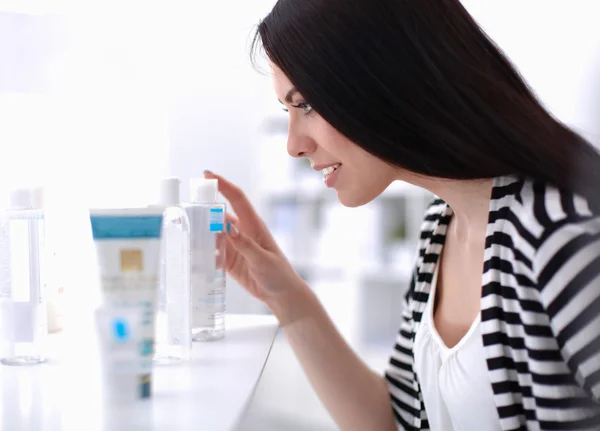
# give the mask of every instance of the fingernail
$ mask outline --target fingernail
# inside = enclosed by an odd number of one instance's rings
[[[227,233],[233,237],[237,237],[239,235],[239,231],[237,228],[232,222],[228,222],[226,226],[226,229]]]
[[[207,169],[205,169],[204,172],[206,174],[212,174],[212,171],[211,171]]]

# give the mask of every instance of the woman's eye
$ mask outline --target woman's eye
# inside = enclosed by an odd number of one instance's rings
[[[310,104],[306,103],[302,103],[302,104],[298,106],[303,110],[305,114],[309,114],[312,110],[312,106]]]
[[[290,105],[292,107],[297,109],[301,109],[305,115],[307,115],[311,113],[313,109],[311,105],[309,103],[303,102],[298,102],[298,103]],[[288,108],[283,107],[282,110],[285,112],[289,112]]]
[[[304,114],[307,115],[311,112],[313,108],[312,107],[309,103],[303,102],[298,102],[297,104],[293,105],[291,105],[295,108],[297,108],[303,110]]]

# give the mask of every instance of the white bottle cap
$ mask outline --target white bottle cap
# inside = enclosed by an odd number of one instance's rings
[[[24,188],[12,190],[10,194],[9,208],[19,210],[26,209],[39,209],[43,208],[43,189],[40,187],[36,188]]]
[[[169,205],[180,205],[180,184],[181,182],[179,178],[173,177],[171,178],[165,178],[160,181],[159,192],[159,204],[168,206]]]
[[[41,187],[37,187],[30,189],[30,204],[32,209],[42,209],[44,206],[44,189]]]
[[[195,178],[191,178],[190,181],[190,202],[203,203],[213,203],[217,202],[218,198],[218,179]]]

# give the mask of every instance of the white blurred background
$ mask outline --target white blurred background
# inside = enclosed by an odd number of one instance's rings
[[[84,210],[87,206],[144,204],[154,198],[153,184],[163,176],[179,176],[183,181],[182,196],[187,197],[187,181],[210,168],[244,187],[293,263],[316,291],[345,337],[374,369],[384,369],[399,320],[399,301],[405,289],[420,218],[429,196],[422,191],[396,183],[376,201],[360,209],[344,209],[322,185],[320,175],[286,154],[286,115],[278,105],[267,74],[256,72],[250,63],[249,46],[256,24],[271,8],[275,0],[235,0],[226,2],[156,1],[110,1],[96,2],[0,0],[0,190],[39,183],[49,188],[48,204],[54,215],[52,244],[60,260],[56,283],[64,287],[63,302],[74,307],[74,299],[92,281]],[[584,0],[462,0],[466,7],[515,63],[549,110],[600,146],[600,2]],[[248,430],[334,430],[334,426],[307,383],[283,336],[277,342],[241,429]],[[266,309],[230,280],[228,291],[228,311],[236,313],[266,313]]]

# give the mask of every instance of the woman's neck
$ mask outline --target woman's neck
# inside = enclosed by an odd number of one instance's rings
[[[470,244],[484,242],[489,216],[489,206],[493,184],[493,179],[469,180],[454,180],[425,177],[411,178],[412,183],[428,190],[442,199],[450,206],[453,212],[453,218],[450,228],[453,236],[462,243]]]

